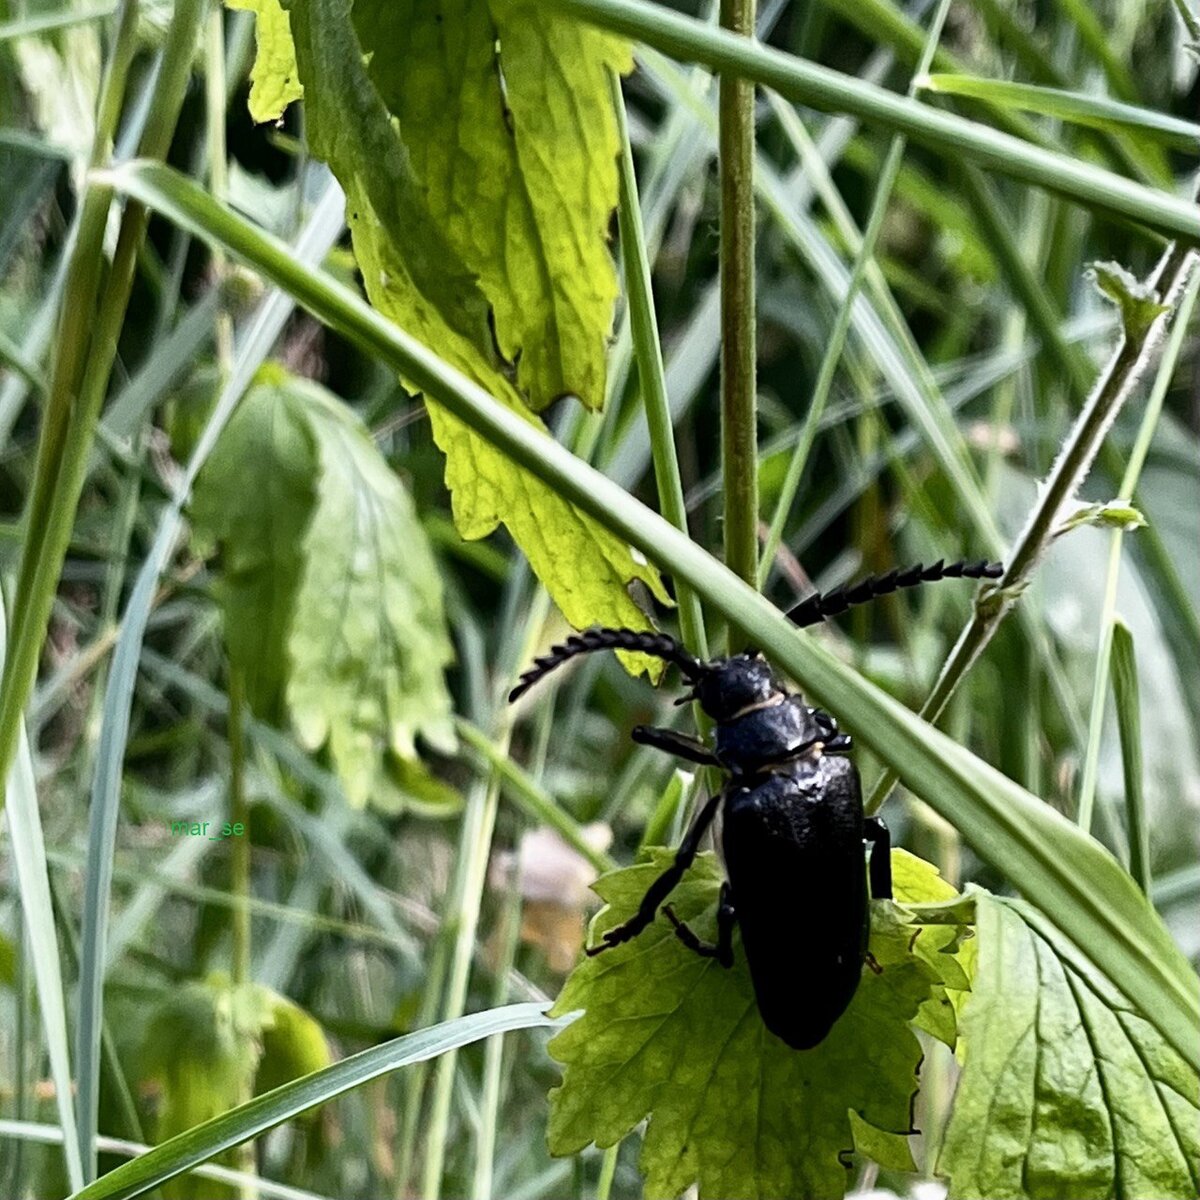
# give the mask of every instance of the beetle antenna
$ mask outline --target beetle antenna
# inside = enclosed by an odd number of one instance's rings
[[[981,560],[975,562],[959,561],[947,564],[940,560],[929,566],[919,563],[907,568],[894,570],[884,575],[869,577],[850,587],[838,587],[827,593],[817,593],[805,599],[787,613],[788,618],[800,627],[814,625],[829,617],[837,615],[854,606],[864,604],[902,589],[947,579],[967,578],[974,579],[998,579],[1003,573],[1003,564]]]
[[[524,672],[508,697],[510,702],[515,701],[539,680],[570,659],[579,655],[609,649],[625,650],[651,655],[677,666],[686,680],[694,683],[703,671],[704,665],[673,638],[666,634],[626,629],[599,628],[573,635],[535,660],[531,668]]]

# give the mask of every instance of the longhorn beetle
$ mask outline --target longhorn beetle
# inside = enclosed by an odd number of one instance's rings
[[[672,729],[638,726],[632,739],[695,763],[719,767],[730,775],[723,788],[705,802],[686,834],[670,867],[652,883],[635,914],[586,951],[592,956],[633,939],[654,921],[660,907],[686,948],[731,968],[733,927],[738,925],[760,1012],[767,1028],[798,1051],[819,1045],[848,1006],[858,986],[867,953],[869,921],[865,843],[870,843],[869,894],[876,899],[892,897],[890,838],[882,819],[864,816],[858,771],[845,755],[852,745],[833,717],[791,693],[754,649],[704,663],[666,634],[601,628],[573,636],[536,660],[509,695],[512,702],[543,677],[577,655],[613,648],[653,655],[676,667],[691,689],[677,703],[696,700],[715,725],[713,746]],[[896,590],[949,578],[998,578],[1002,570],[998,563],[939,562],[927,568],[921,564],[806,599],[786,615],[802,628]],[[664,903],[691,864],[718,810],[723,810],[722,846],[727,876],[718,900],[716,945],[705,943]]]

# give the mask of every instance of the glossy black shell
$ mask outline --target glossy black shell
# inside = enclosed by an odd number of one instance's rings
[[[736,775],[753,773],[768,764],[778,763],[820,739],[822,731],[814,719],[814,710],[805,705],[799,695],[787,695],[773,703],[717,725],[715,731],[715,752],[722,765]]]
[[[847,758],[808,754],[763,775],[731,783],[725,803],[722,844],[744,950],[761,1014],[768,1029],[796,1050],[808,1049],[821,1042],[848,1006],[858,986],[867,949],[869,918],[862,797],[857,769]]]

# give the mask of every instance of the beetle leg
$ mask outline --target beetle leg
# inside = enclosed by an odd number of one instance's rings
[[[703,836],[714,817],[725,795],[723,791],[711,796],[693,822],[678,850],[671,866],[650,885],[636,913],[624,923],[606,931],[597,945],[587,948],[586,953],[591,956],[632,939],[653,922],[660,907],[672,890],[678,885],[697,854]]]
[[[651,746],[681,758],[704,765],[719,766],[719,761],[713,751],[700,740],[671,729],[638,725],[631,732],[632,740],[640,744]]]
[[[864,823],[864,839],[872,845],[869,867],[869,875],[871,896],[875,899],[891,899],[893,894],[890,851],[891,846],[889,829],[880,817],[867,817]]]
[[[664,906],[663,911],[674,927],[677,937],[687,948],[704,957],[714,957],[725,968],[733,967],[732,936],[736,913],[730,897],[730,884],[726,882],[722,885],[717,915],[718,929],[718,939],[716,944],[707,943],[701,940],[688,925],[678,918],[670,904]]]

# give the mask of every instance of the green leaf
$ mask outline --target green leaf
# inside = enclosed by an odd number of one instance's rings
[[[590,1142],[611,1147],[649,1115],[641,1161],[647,1197],[675,1197],[697,1181],[701,1196],[841,1197],[848,1183],[846,1157],[854,1146],[888,1163],[912,1164],[906,1141],[922,1048],[908,1024],[948,980],[935,967],[953,956],[923,945],[930,936],[899,902],[873,904],[871,950],[880,972],[866,971],[851,1005],[826,1039],[811,1051],[794,1052],[766,1030],[760,1018],[739,942],[731,971],[684,948],[663,919],[634,940],[576,966],[554,1008],[560,1014],[583,1008],[585,1014],[552,1040],[548,1050],[566,1068],[562,1086],[551,1093],[549,1144],[553,1154],[574,1154]],[[651,881],[669,864],[673,852],[655,848],[652,860],[602,876],[595,887],[608,905],[594,921],[594,934],[623,921],[635,910]],[[721,877],[713,854],[702,854],[671,898],[677,914],[710,936]],[[918,901],[940,901],[954,894],[931,867],[897,850],[897,896]],[[949,974],[965,983],[961,969]]]
[[[332,761],[353,804],[391,791],[388,758],[414,759],[416,734],[447,753],[455,747],[450,700],[442,673],[453,654],[443,615],[440,576],[409,496],[371,442],[360,421],[346,407],[314,385],[301,384],[302,393],[309,399],[306,414],[316,444],[319,468],[318,495],[305,545],[305,561],[289,643],[293,665],[286,700],[301,740],[311,749],[328,743]]]
[[[231,986],[227,977],[215,975],[208,980],[188,982],[170,992],[148,1021],[142,1058],[145,1078],[156,1085],[159,1099],[155,1127],[156,1140],[165,1141],[250,1099],[262,1048],[261,1032],[271,1019],[271,994],[259,985]],[[210,1200],[238,1195],[234,1189],[211,1181],[192,1178],[174,1182],[163,1190],[169,1200]]]
[[[1069,514],[1062,518],[1055,532],[1055,538],[1083,526],[1091,526],[1114,529],[1129,532],[1146,526],[1147,522],[1141,512],[1126,500],[1116,499],[1108,502],[1077,503]]]
[[[447,752],[455,746],[443,670],[453,656],[444,618],[438,569],[409,497],[352,412],[320,387],[275,371],[248,393],[226,429],[198,483],[194,512],[198,522],[221,542],[225,569],[219,587],[231,660],[246,672],[249,702],[257,714],[270,718],[286,709],[305,747],[314,751],[326,746],[350,802],[396,810],[410,798],[427,807],[454,801],[416,765],[417,736]]]
[[[1140,341],[1156,319],[1170,308],[1161,303],[1158,293],[1135,277],[1118,262],[1095,262],[1090,269],[1098,290],[1120,310],[1122,322],[1128,339],[1134,342]]]
[[[303,539],[316,501],[317,459],[302,397],[281,373],[251,388],[233,414],[198,479],[191,508],[194,525],[219,544],[222,554],[221,573],[214,589],[223,606],[225,638],[231,662],[244,673],[248,701],[255,713],[265,720],[278,720],[290,668],[287,646],[304,559]]]
[[[1200,1079],[1139,1012],[1029,904],[978,894],[979,963],[976,984],[963,1016],[965,1063],[938,1168],[951,1179],[950,1195],[958,1200],[1045,1200],[1069,1195],[1074,1200],[1171,1200],[1195,1197],[1200,1189]]]
[[[251,71],[250,114],[255,122],[277,121],[291,102],[302,97],[304,88],[300,84],[287,13],[282,8],[279,0],[225,0],[228,8],[254,12],[257,50]]]
[[[272,991],[268,993],[269,1017],[262,1030],[262,1050],[254,1085],[254,1095],[261,1095],[298,1078],[326,1068],[333,1062],[332,1052],[320,1023],[302,1008],[289,999]]]
[[[374,306],[462,371],[532,426],[541,429],[493,343],[489,317],[504,354],[519,358],[515,380],[528,386],[537,406],[568,390],[597,406],[603,394],[603,356],[616,290],[604,229],[616,199],[616,135],[604,71],[626,61],[613,39],[539,12],[535,19],[517,3],[496,3],[494,13],[470,0],[451,10],[422,6],[405,21],[392,6],[359,1],[351,24],[334,0],[292,0],[289,6],[301,75],[309,84],[306,114],[314,151],[327,161],[347,192],[347,216],[368,296]],[[649,623],[626,590],[638,578],[660,599],[667,599],[655,569],[633,559],[629,546],[524,470],[432,400],[428,408],[435,440],[444,453],[457,530],[467,539],[484,538],[503,522],[569,622],[579,629],[595,623],[645,629]],[[503,98],[494,56],[498,28],[509,32]],[[412,44],[412,55],[374,55],[366,65],[361,46]],[[447,47],[434,54],[430,39],[440,33]],[[554,165],[554,179],[541,176],[545,160]],[[456,166],[470,186],[452,178]],[[499,117],[507,110],[515,132]]]
[[[631,69],[628,43],[547,11],[533,0],[355,0],[352,17],[362,46],[387,45],[390,53],[373,55],[368,74],[396,123],[431,214],[492,305],[498,345],[535,410],[568,391],[598,409],[604,400],[606,344],[618,289],[606,235],[617,194],[617,131],[606,73]]]

